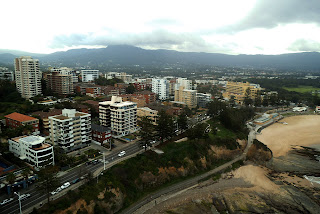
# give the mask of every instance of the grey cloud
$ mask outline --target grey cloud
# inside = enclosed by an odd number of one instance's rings
[[[173,33],[163,30],[157,30],[148,33],[132,34],[126,34],[113,32],[109,35],[101,36],[96,36],[92,33],[86,34],[78,34],[64,35],[56,36],[51,43],[50,47],[53,48],[76,47],[81,45],[86,46],[99,46],[118,45],[123,44],[136,46],[146,48],[168,49],[182,51],[194,51],[201,52],[199,51],[210,52],[231,52],[232,48],[235,44],[225,45],[217,45],[209,44],[203,39],[199,36],[195,34],[185,33]]]
[[[311,51],[320,51],[320,43],[316,42],[317,41],[313,41],[302,39],[298,39],[288,47],[288,50],[293,51],[306,51],[304,52]]]
[[[315,23],[320,25],[320,0],[306,0],[308,1],[300,0],[258,0],[252,11],[248,13],[248,15],[237,23],[229,26],[224,27],[218,30],[218,32],[233,33],[249,29],[256,28],[266,28],[268,29],[273,28],[281,24],[296,23]]]

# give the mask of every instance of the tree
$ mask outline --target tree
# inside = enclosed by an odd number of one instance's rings
[[[38,182],[39,182],[38,188],[46,194],[47,194],[48,204],[50,201],[50,193],[60,186],[60,184],[59,180],[56,175],[58,171],[58,168],[55,166],[48,166],[46,167],[41,169],[38,174],[39,178]]]
[[[246,106],[251,105],[253,102],[251,98],[251,92],[249,86],[246,90],[245,94],[244,103]]]
[[[234,107],[235,105],[235,97],[236,96],[232,95],[230,97],[229,103],[231,107]]]
[[[22,172],[22,174],[25,180],[27,187],[28,185],[28,178],[31,173],[31,169],[29,167],[25,167]]]
[[[10,173],[6,176],[6,180],[10,185],[14,184],[14,183],[16,179],[16,175],[12,172]]]
[[[10,172],[6,177],[6,181],[9,183],[10,187],[15,183],[16,179],[16,175],[12,172]]]
[[[257,93],[254,100],[254,105],[258,107],[261,106],[262,102],[261,98],[261,94],[262,93],[258,92]]]
[[[145,146],[145,151],[147,148],[147,146],[151,146],[151,143],[150,143],[154,138],[154,133],[155,129],[153,123],[152,125],[152,121],[148,118],[146,117],[142,117],[141,122],[140,120],[139,124],[141,128],[140,133],[141,138],[140,143],[141,141],[141,146]]]
[[[129,94],[133,94],[136,90],[133,84],[130,84],[126,89],[126,93]]]
[[[211,116],[213,118],[218,118],[221,113],[222,112],[223,112],[225,108],[226,110],[226,105],[220,101],[216,99],[213,100],[213,101],[208,104],[208,112],[209,116]]]
[[[185,112],[182,112],[178,117],[177,121],[179,129],[182,130],[186,130],[188,126],[187,120],[187,116],[186,116]]]
[[[207,127],[207,124],[205,123],[200,123],[198,124],[193,128],[189,131],[188,132],[188,138],[191,139],[196,139],[205,138],[207,136],[205,132]]]
[[[158,124],[156,129],[159,137],[160,137],[161,141],[165,140],[163,139],[165,138],[173,136],[174,132],[174,122],[172,116],[168,115],[164,110],[161,110],[159,113]]]

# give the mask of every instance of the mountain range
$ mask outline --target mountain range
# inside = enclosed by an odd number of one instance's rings
[[[181,52],[161,49],[157,50],[149,50],[127,45],[113,45],[105,48],[93,49],[72,49],[67,51],[51,53],[52,54],[38,54],[18,51],[6,50],[0,50],[0,64],[13,64],[14,58],[24,55],[28,55],[39,59],[41,63],[53,66],[83,66],[90,65],[92,68],[104,66],[121,65],[138,65],[142,66],[163,65],[171,65],[176,64],[185,65],[196,64],[200,65],[221,66],[231,67],[232,66],[256,68],[265,68],[288,69],[300,70],[319,71],[320,69],[320,52],[311,52],[295,53],[276,55],[246,55],[242,54],[238,55],[231,55],[216,53],[192,52]]]

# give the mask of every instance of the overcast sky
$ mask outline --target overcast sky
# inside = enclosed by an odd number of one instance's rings
[[[204,52],[234,54],[276,54],[307,51],[320,51],[320,0],[195,0],[191,1],[183,0],[109,0],[56,0],[52,1],[40,0],[16,0],[14,1],[2,1],[0,16],[1,23],[0,44],[0,49],[8,49],[19,50],[37,53],[47,53],[83,47],[105,47],[109,45],[123,44],[132,45],[148,49],[167,49],[181,51]]]

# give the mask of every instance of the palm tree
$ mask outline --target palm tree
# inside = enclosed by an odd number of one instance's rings
[[[27,167],[23,169],[22,174],[26,182],[27,188],[28,186],[28,178],[31,173],[31,169],[28,167]]]
[[[11,188],[14,183],[15,183],[16,179],[16,175],[12,172],[10,173],[6,176],[6,180],[10,185]]]

